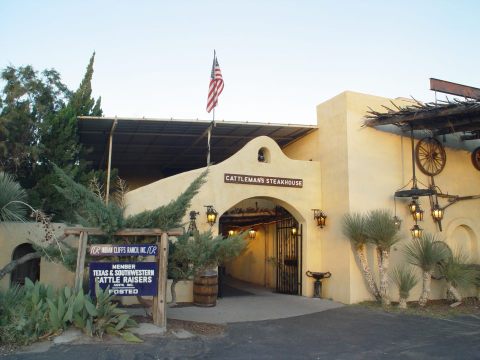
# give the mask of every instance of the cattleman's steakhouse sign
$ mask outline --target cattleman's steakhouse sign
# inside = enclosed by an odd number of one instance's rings
[[[303,179],[272,177],[252,175],[234,174],[224,173],[224,182],[227,183],[257,185],[273,186],[303,188]]]

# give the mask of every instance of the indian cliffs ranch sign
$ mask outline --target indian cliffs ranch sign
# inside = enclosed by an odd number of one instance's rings
[[[303,188],[303,179],[287,178],[252,175],[236,174],[224,173],[224,182],[227,183],[242,184],[271,186],[286,187]]]
[[[158,252],[158,246],[155,244],[128,244],[124,245],[108,244],[91,244],[90,247],[89,254],[92,256],[152,256],[156,256]]]

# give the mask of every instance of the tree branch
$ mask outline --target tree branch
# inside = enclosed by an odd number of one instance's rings
[[[33,252],[25,255],[18,259],[12,261],[0,270],[0,280],[7,274],[13,271],[16,267],[29,261],[33,259],[41,258],[41,253],[39,252]]]

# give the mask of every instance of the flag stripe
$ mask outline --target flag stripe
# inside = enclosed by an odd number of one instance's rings
[[[210,113],[212,109],[216,107],[218,103],[218,98],[222,92],[224,88],[224,84],[223,79],[219,65],[215,55],[213,62],[209,87],[207,103],[207,112]]]

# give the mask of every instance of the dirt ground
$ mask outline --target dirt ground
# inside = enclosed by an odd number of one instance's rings
[[[445,318],[461,315],[480,315],[480,301],[474,297],[466,298],[459,304],[446,300],[429,300],[425,307],[420,307],[416,301],[408,302],[406,310],[398,308],[398,303],[392,302],[391,306],[384,309],[380,303],[371,301],[361,303],[353,306],[365,306],[365,307],[381,309],[388,312],[400,312],[413,315],[426,316],[430,317]]]
[[[226,325],[211,324],[199,322],[188,321],[172,319],[167,319],[167,336],[172,335],[172,332],[180,330],[185,330],[195,335],[208,337],[213,336],[218,336],[223,335],[226,329]],[[133,316],[132,318],[139,323],[152,323],[152,318],[144,316]]]

